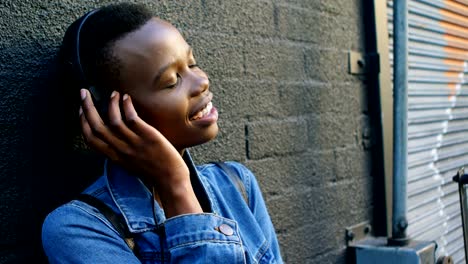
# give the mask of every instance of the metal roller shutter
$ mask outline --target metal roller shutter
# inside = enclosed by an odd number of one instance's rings
[[[407,232],[410,238],[418,240],[437,240],[439,255],[451,255],[456,263],[465,263],[463,234],[457,185],[451,181],[459,167],[468,165],[468,0],[413,0],[408,2],[409,47],[408,98],[408,216],[409,224]],[[392,1],[388,1],[389,40],[390,64],[393,56]]]

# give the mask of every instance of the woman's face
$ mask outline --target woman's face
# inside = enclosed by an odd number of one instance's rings
[[[196,64],[191,48],[186,42],[176,28],[168,23],[156,18],[154,18],[140,28],[116,42],[113,49],[114,54],[119,58],[122,64],[121,75],[121,86],[119,90],[124,90],[130,95],[140,117],[158,130],[179,150],[209,141],[217,135],[218,129],[217,122],[218,114],[216,109],[212,106],[211,101],[213,96],[209,89],[209,81],[207,75]]]

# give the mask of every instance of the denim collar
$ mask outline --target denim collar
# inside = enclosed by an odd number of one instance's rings
[[[116,164],[106,160],[104,171],[104,175],[107,180],[107,185],[110,195],[117,206],[122,213],[129,228],[132,233],[136,233],[145,232],[149,230],[153,230],[164,223],[166,219],[163,209],[159,205],[153,198],[150,191],[139,178],[131,174],[127,170]],[[188,150],[184,151],[183,158],[190,170],[191,180],[195,192],[200,200],[200,196],[207,200],[209,208],[212,212],[217,211],[213,202],[206,191],[207,187],[201,178],[193,162]]]

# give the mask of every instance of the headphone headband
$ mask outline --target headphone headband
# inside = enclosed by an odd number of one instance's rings
[[[80,51],[80,36],[81,30],[83,26],[88,18],[99,10],[98,8],[87,13],[83,18],[78,28],[76,36],[76,60],[79,73],[84,84],[87,84],[88,82],[82,66],[81,64]]]

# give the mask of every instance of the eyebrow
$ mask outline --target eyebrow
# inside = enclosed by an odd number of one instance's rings
[[[160,78],[162,77],[163,73],[175,63],[174,61],[173,63],[171,63],[167,64],[160,69],[157,73],[155,78],[154,79],[154,84],[158,83]],[[193,51],[192,47],[189,46],[187,53],[187,56],[194,52]]]

